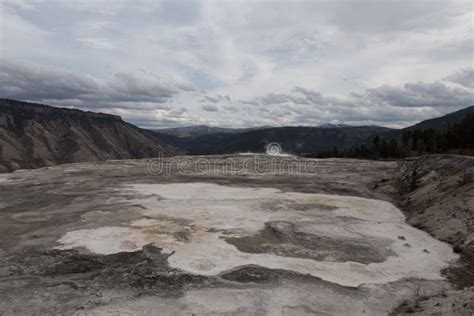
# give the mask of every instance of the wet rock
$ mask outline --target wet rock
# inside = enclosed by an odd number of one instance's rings
[[[336,261],[341,262],[352,261],[361,263],[384,262],[389,255],[395,255],[386,247],[375,247],[371,245],[369,240],[350,238],[339,238],[296,231],[293,223],[281,221],[274,221],[265,223],[265,228],[257,234],[250,236],[224,238],[227,242],[237,247],[240,251],[252,253],[270,253],[282,256],[302,258],[309,258],[321,261]],[[380,240],[379,243],[384,243],[384,240]]]
[[[225,273],[221,275],[222,278],[227,280],[245,283],[251,282],[260,283],[274,282],[280,279],[284,275],[280,273],[280,271],[268,269],[263,267],[257,266],[248,266],[235,269],[232,271]]]
[[[47,270],[46,274],[51,275],[59,275],[70,274],[85,273],[102,269],[103,265],[98,259],[85,257],[75,256],[77,257],[70,257],[60,262]]]

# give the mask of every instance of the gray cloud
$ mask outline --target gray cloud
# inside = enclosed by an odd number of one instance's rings
[[[293,89],[293,93],[294,92],[300,93],[304,95],[306,99],[312,103],[320,103],[322,99],[321,93],[312,91],[301,87],[296,87]]]
[[[361,124],[375,124],[393,126],[405,126],[421,120],[440,115],[474,104],[474,90],[449,86],[440,81],[407,83],[400,87],[386,85],[358,92],[354,92],[344,97],[327,95],[302,87],[294,87],[290,93],[270,94],[257,98],[259,115],[275,122],[290,125],[314,125],[331,122],[360,125]],[[470,73],[463,71],[447,77],[458,80],[465,84],[468,80]]]
[[[180,91],[175,87],[136,77],[130,74],[120,73],[116,73],[114,79],[104,87],[104,91],[106,94],[107,98],[118,101],[135,101],[164,103]]]
[[[235,113],[239,112],[239,109],[235,106],[229,105],[231,106],[224,106],[224,110],[231,113]]]
[[[211,104],[207,105],[203,105],[202,108],[204,111],[211,112],[218,112],[219,110],[220,109],[216,106]]]
[[[232,101],[231,97],[227,95],[223,96],[222,95],[218,95],[215,97],[213,97],[205,95],[205,96],[202,97],[205,99],[201,99],[200,102],[209,102],[213,103],[226,102],[230,102]]]
[[[474,88],[474,68],[467,68],[459,71],[445,78],[446,81],[450,81],[461,85],[468,88]]]
[[[88,96],[97,94],[99,87],[98,82],[87,76],[83,76],[68,72],[59,71],[52,68],[12,60],[0,59],[0,94],[5,97],[32,100],[55,99],[79,99],[81,95]]]
[[[474,90],[448,86],[440,81],[428,83],[424,82],[408,83],[401,87],[385,85],[360,92],[354,92],[350,93],[348,98],[325,96],[319,92],[300,87],[294,87],[288,95],[283,93],[277,94],[272,93],[265,96],[256,98],[262,105],[273,105],[285,103],[292,103],[296,105],[320,105],[325,106],[338,105],[348,107],[364,105],[386,105],[394,107],[441,107],[446,108],[467,106],[474,103]],[[471,84],[470,77],[473,76],[473,72],[463,71],[448,77],[452,81],[456,81],[465,86]]]
[[[239,100],[238,102],[243,104],[250,105],[258,105],[259,103],[255,100]]]
[[[87,76],[61,70],[56,68],[8,59],[0,59],[0,93],[1,97],[43,102],[58,102],[65,101],[69,103],[74,102],[78,105],[98,106],[125,107],[149,107],[154,104],[163,104],[180,92],[178,88],[149,79],[139,78],[133,75],[124,73],[116,73],[110,80],[106,81]],[[163,109],[162,105],[157,106]]]
[[[289,102],[293,102],[297,104],[309,104],[309,103],[307,99],[292,95],[279,93],[281,94],[279,94],[271,93],[266,96],[257,98],[258,101],[265,105],[278,104]]]
[[[474,102],[474,93],[465,89],[453,88],[449,87],[439,81],[432,83],[423,83],[425,82],[409,83],[405,84],[403,88],[388,86],[383,86],[376,88],[367,90],[365,97],[369,100],[375,103],[380,102],[386,103],[392,106],[405,107],[421,107],[425,106],[432,107],[455,107],[466,106]]]
[[[430,117],[446,113],[455,109],[474,104],[474,90],[470,89],[472,70],[466,69],[445,77],[445,81],[456,82],[461,86],[447,85],[441,81],[406,83],[401,87],[385,85],[340,97],[325,95],[317,91],[298,86],[285,93],[271,93],[246,101],[232,101],[231,96],[218,94],[214,97],[190,90],[184,92],[197,94],[201,99],[211,102],[200,107],[201,111],[219,113],[216,119],[223,125],[232,125],[234,121],[244,122],[253,122],[257,125],[315,125],[329,122],[358,124],[406,125]],[[161,125],[206,123],[204,114],[203,121],[199,121],[197,112],[168,102],[183,92],[175,86],[121,72],[115,74],[107,81],[57,69],[19,61],[2,59],[0,65],[0,93],[1,97],[38,101],[55,105],[65,105],[88,109],[100,109],[122,115],[132,122],[153,126],[152,121]],[[125,109],[124,113],[116,109]]]
[[[0,96],[58,105],[111,112],[143,126],[208,124],[227,126],[264,125],[312,125],[330,122],[353,124],[378,124],[402,126],[473,104],[473,72],[472,67],[446,77],[449,72],[472,64],[472,6],[469,2],[432,0],[429,6],[422,0],[406,2],[382,1],[271,1],[228,1],[222,2],[193,0],[179,1],[122,0],[109,2],[80,0],[18,1],[3,2],[0,14],[2,27],[0,77]]]
[[[208,102],[217,103],[221,101],[219,98],[216,98],[208,96],[204,96],[204,100],[201,101],[204,102]]]

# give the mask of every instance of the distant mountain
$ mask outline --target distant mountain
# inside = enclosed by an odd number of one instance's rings
[[[396,139],[400,138],[404,130],[433,128],[443,130],[449,126],[462,121],[466,114],[474,110],[473,106],[467,108],[439,118],[430,119],[404,129],[393,129],[376,126],[350,126],[342,124],[326,124],[315,127],[290,127],[258,128],[254,130],[246,131],[235,129],[230,132],[217,128],[207,129],[207,134],[192,134],[186,137],[177,137],[173,135],[163,135],[161,130],[157,137],[189,154],[197,155],[216,154],[226,154],[242,152],[264,152],[267,144],[275,142],[281,145],[283,150],[289,153],[298,154],[316,153],[333,149],[336,147],[340,150],[354,148],[370,144],[376,135],[386,139]]]
[[[424,121],[404,129],[392,129],[376,126],[367,126],[325,125],[317,127],[261,127],[246,129],[234,129],[203,126],[196,126],[154,131],[139,128],[124,121],[118,116],[96,113],[4,99],[0,99],[0,171],[10,171],[22,168],[33,168],[73,162],[99,161],[109,159],[121,159],[155,157],[160,152],[165,155],[184,154],[226,154],[244,152],[264,152],[267,144],[275,142],[281,145],[284,152],[295,154],[312,154],[337,148],[341,150],[359,147],[364,144],[370,144],[376,135],[386,139],[399,138],[405,130],[433,128],[443,130],[463,120],[467,113],[474,112],[474,106],[437,118]]]
[[[120,117],[106,114],[80,111],[79,110],[53,107],[45,105],[23,102],[5,99],[0,99],[0,171],[10,171],[21,168],[34,168],[65,163],[76,162],[97,161],[109,159],[119,159],[153,157],[160,151],[169,155],[180,152],[178,149],[161,142],[156,135],[125,122]]]
[[[422,121],[414,125],[401,129],[394,129],[381,133],[379,136],[386,139],[399,139],[404,131],[411,130],[417,130],[434,129],[443,132],[447,131],[449,127],[451,127],[456,124],[458,124],[465,118],[468,113],[474,113],[474,106],[470,106],[463,109],[456,111],[443,116]]]
[[[441,117],[426,120],[405,129],[430,129],[428,128],[436,129],[442,131],[446,131],[447,129],[455,124],[459,123],[465,118],[467,114],[474,111],[474,105],[455,112],[450,113]]]
[[[342,124],[338,124],[326,123],[328,124],[323,124],[316,127],[321,128],[338,128],[347,127],[351,127],[350,125]]]
[[[264,152],[267,144],[274,142],[280,144],[283,150],[289,153],[298,154],[331,149],[335,147],[344,148],[348,148],[365,143],[370,143],[372,136],[390,130],[388,128],[373,126],[360,126],[356,127],[338,127],[334,128],[324,127],[285,127],[260,129],[239,133],[222,133],[208,134],[195,137],[183,138],[173,137],[163,138],[163,135],[156,135],[173,146],[180,148],[189,154],[198,154],[202,155],[211,154],[223,154],[245,152]]]
[[[194,137],[211,134],[223,133],[227,133],[232,134],[261,129],[268,128],[268,127],[239,128],[234,128],[212,127],[204,125],[198,125],[196,126],[192,126],[171,128],[159,129],[154,130],[156,132],[175,136],[181,138]]]
[[[190,126],[169,128],[158,129],[154,129],[153,131],[164,134],[172,135],[180,138],[197,137],[204,135],[215,134],[235,134],[242,133],[250,131],[273,128],[270,126],[265,126],[245,128],[235,128],[213,127],[205,125],[198,125],[194,126]],[[317,126],[319,128],[333,128],[350,127],[350,125],[340,124],[334,124],[328,123]]]

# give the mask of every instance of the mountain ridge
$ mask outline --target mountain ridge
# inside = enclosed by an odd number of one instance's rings
[[[359,126],[361,127],[339,128],[297,127],[278,127],[254,130],[235,134],[223,133],[210,134],[189,138],[180,139],[177,143],[172,144],[181,148],[191,155],[196,154],[202,155],[213,154],[230,154],[242,152],[264,152],[267,144],[272,143],[278,143],[286,153],[299,154],[316,150],[324,150],[336,146],[351,147],[353,143],[369,142],[372,135],[379,132],[386,131],[388,128],[380,127],[373,127]]]
[[[199,126],[205,133],[183,137],[164,132],[140,128],[124,121],[121,117],[114,115],[19,101],[8,99],[0,99],[0,172],[11,171],[22,168],[35,168],[73,162],[103,161],[109,159],[130,159],[156,157],[160,153],[166,156],[181,154],[199,155],[216,154],[233,154],[241,152],[265,152],[265,147],[270,143],[278,143],[284,152],[295,154],[303,154],[335,149],[348,149],[371,143],[375,135],[387,139],[400,138],[404,131],[414,129],[434,128],[441,129],[459,122],[469,113],[474,111],[474,105],[441,117],[426,120],[404,129],[394,129],[377,126],[361,126],[327,125],[311,127],[299,126],[275,127],[260,127],[245,129],[210,128]]]
[[[450,127],[455,124],[460,122],[467,114],[474,111],[474,104],[465,108],[452,112],[440,117],[431,118],[431,119],[424,120],[412,126],[403,129],[426,129],[430,128],[437,129],[441,131],[446,131]]]
[[[204,135],[220,133],[227,133],[232,134],[244,132],[254,130],[260,129],[271,128],[268,126],[254,127],[244,128],[235,128],[217,127],[205,125],[190,125],[192,126],[174,127],[172,128],[154,129],[151,130],[159,133],[166,134],[182,138],[193,137]]]
[[[180,152],[177,148],[159,142],[157,137],[152,135],[137,127],[124,121],[121,117],[103,113],[89,112],[73,109],[52,107],[47,105],[23,102],[7,99],[0,99],[0,170],[5,171],[12,171],[17,169],[42,167],[73,162],[100,161],[110,159],[124,159],[154,157],[160,152],[167,154],[172,154]]]
[[[254,130],[231,133],[221,132],[176,138],[159,134],[161,138],[165,137],[169,143],[192,155],[221,154],[233,154],[241,152],[265,152],[266,145],[274,142],[280,144],[284,152],[295,154],[304,154],[330,150],[336,148],[340,150],[349,149],[363,145],[369,145],[376,136],[386,139],[400,139],[404,131],[415,129],[423,129],[432,128],[444,131],[448,126],[461,122],[467,113],[474,112],[474,106],[470,106],[463,109],[447,114],[443,116],[422,121],[415,125],[400,129],[369,125],[365,126],[354,126],[339,124],[335,126],[325,124],[321,126],[293,126],[258,128]]]

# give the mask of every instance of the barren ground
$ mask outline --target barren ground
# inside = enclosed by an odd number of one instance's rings
[[[127,160],[65,165],[0,175],[0,314],[45,314],[110,315],[114,313],[131,314],[190,314],[376,315],[392,313],[459,314],[471,315],[474,310],[472,284],[468,279],[473,270],[465,262],[472,253],[472,181],[463,172],[473,166],[471,159],[455,157],[432,158],[419,164],[338,159],[315,160],[288,157],[226,156],[168,158],[161,164],[147,160]]]

